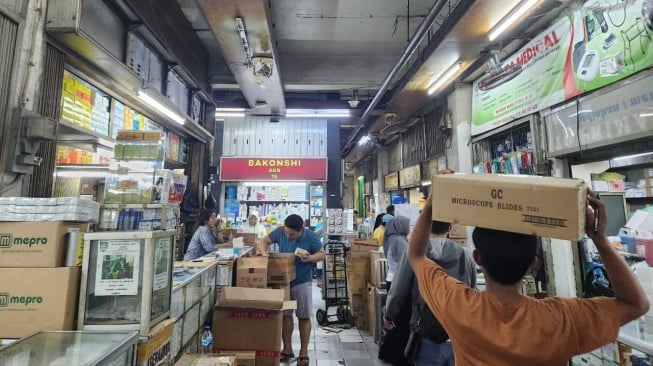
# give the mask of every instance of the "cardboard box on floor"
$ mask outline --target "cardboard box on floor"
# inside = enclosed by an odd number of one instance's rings
[[[205,363],[200,363],[202,356],[201,354],[184,354],[178,361],[173,364],[176,366],[205,366],[203,365],[212,366],[238,366],[242,365],[239,363],[238,356],[234,354],[229,354],[209,355],[204,358]]]
[[[223,350],[218,354],[235,354],[237,357],[237,366],[256,366],[256,352],[252,351],[245,351],[227,350]]]
[[[73,330],[75,326],[75,319],[80,273],[80,267],[61,267],[59,268],[0,268],[0,278],[4,279],[0,285],[0,338],[21,338],[41,330]]]
[[[346,266],[347,286],[351,294],[361,294],[366,293],[370,270],[369,268],[370,260],[366,258],[357,258],[353,259],[346,260]]]
[[[64,265],[65,250],[67,241],[67,232],[69,228],[77,228],[85,232],[88,224],[58,221],[50,222],[0,222],[0,267],[60,267]]]
[[[137,366],[145,366],[156,365],[166,361],[171,361],[171,341],[173,333],[174,325],[176,318],[171,318],[162,321],[155,326],[147,336],[147,341],[138,344],[137,359]]]
[[[295,264],[296,256],[292,253],[269,252],[267,279],[268,284],[289,284],[296,276],[296,271]]]
[[[254,350],[256,354],[256,366],[279,366],[280,360],[281,332],[282,328],[283,310],[296,308],[296,301],[284,301],[284,291],[275,289],[242,288],[238,287],[225,287],[222,291],[221,297],[214,309],[213,316],[213,330],[214,348],[219,351],[226,350]]]
[[[562,239],[577,241],[581,239],[585,232],[586,184],[583,180],[533,176],[485,174],[440,174],[433,177],[432,184],[433,209],[432,219],[441,221]]]
[[[242,257],[237,259],[236,282],[236,287],[265,288],[267,287],[267,280],[268,258],[260,256],[255,257]]]

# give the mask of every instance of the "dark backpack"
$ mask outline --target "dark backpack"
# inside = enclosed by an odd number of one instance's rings
[[[422,299],[418,302],[419,311],[419,315],[415,329],[420,336],[428,338],[436,343],[442,343],[449,339],[449,337],[446,331]],[[461,250],[461,254],[459,268],[459,278],[462,279],[464,275],[465,267],[465,252]],[[433,258],[428,258],[430,259],[437,263]]]

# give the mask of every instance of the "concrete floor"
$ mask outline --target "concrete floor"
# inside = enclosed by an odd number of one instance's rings
[[[324,309],[324,301],[319,290],[314,281],[313,286],[313,305],[314,309],[312,318],[313,328],[308,349],[311,366],[356,366],[389,365],[388,363],[381,361],[377,359],[379,345],[375,344],[373,336],[366,331],[360,331],[356,328],[344,329],[340,333],[335,333],[327,331],[317,324],[315,317],[315,312],[319,309]],[[293,350],[297,356],[299,351],[300,341],[295,318],[295,329],[293,333]],[[329,309],[329,314],[336,309]],[[289,365],[295,365],[294,361]]]

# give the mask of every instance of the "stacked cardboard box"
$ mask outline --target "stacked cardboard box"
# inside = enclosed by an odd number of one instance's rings
[[[349,298],[350,311],[356,325],[360,329],[367,330],[367,286],[369,281],[370,267],[369,251],[366,251],[368,257],[346,259],[346,273]]]
[[[69,228],[84,229],[84,224],[59,222],[0,222],[0,277],[5,279],[0,286],[0,325],[0,338],[21,338],[37,331],[46,330],[72,330],[75,326],[75,310],[79,285],[80,271],[79,267],[63,267],[66,252],[67,232]]]
[[[449,234],[450,239],[464,246],[468,246],[468,239],[467,230],[468,226],[465,225],[455,224],[456,223],[452,224],[452,228]]]
[[[286,253],[270,252],[268,259],[268,269],[267,280],[268,288],[279,289],[284,291],[284,300],[290,300],[290,282],[294,280],[296,276],[295,262],[296,256],[292,253]]]
[[[284,301],[284,291],[275,289],[244,288],[236,287],[225,287],[222,292],[221,297],[214,309],[213,318],[213,330],[214,348],[220,352],[227,350],[246,350],[256,352],[256,366],[280,366],[280,351],[283,310],[296,308],[296,301]]]
[[[268,258],[259,256],[257,257],[241,257],[237,259],[236,280],[236,287],[265,288],[267,287],[268,265]]]

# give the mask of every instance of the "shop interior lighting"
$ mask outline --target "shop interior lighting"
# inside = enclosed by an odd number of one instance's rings
[[[148,95],[144,91],[140,90],[138,92],[138,97],[150,106],[163,114],[171,119],[175,122],[181,125],[185,124],[185,119],[179,114],[167,107]]]
[[[246,59],[246,67],[252,67],[253,63],[252,62],[252,56],[253,54],[247,39],[246,31],[242,17],[236,17],[235,20],[236,25],[236,29],[242,45]]]
[[[334,117],[346,118],[351,116],[350,110],[346,109],[286,109],[286,117],[291,118],[325,118],[329,117],[336,118]]]
[[[370,137],[367,135],[365,135],[361,137],[358,142],[358,145],[364,145],[371,141]]]
[[[646,117],[653,117],[653,112],[648,112],[650,113],[641,113],[640,112],[639,117],[643,118]]]
[[[105,178],[113,174],[106,170],[91,170],[87,169],[83,170],[65,170],[64,171],[58,170],[53,174],[57,177],[61,177],[80,178],[84,177],[93,178]]]
[[[215,116],[216,118],[235,117],[245,117],[247,113],[243,112],[217,112],[216,110]]]
[[[421,185],[424,186],[428,186],[432,184],[432,181],[428,180],[425,180],[421,182]]]
[[[618,157],[611,159],[614,160],[623,160],[637,158],[642,157],[649,156],[653,155],[653,152],[649,152],[647,153],[643,153],[625,156]]]
[[[507,13],[488,35],[489,41],[493,41],[498,37],[512,25],[524,14],[536,4],[540,0],[525,0],[520,2],[518,6],[514,7],[509,13]]]
[[[243,185],[246,186],[305,186],[308,184],[305,182],[301,182],[285,181],[281,182],[277,181],[256,181],[254,182],[244,182]]]
[[[436,91],[439,89],[446,83],[459,71],[461,67],[461,61],[457,61],[449,67],[445,73],[444,73],[429,86],[428,91],[428,95],[432,95]]]

